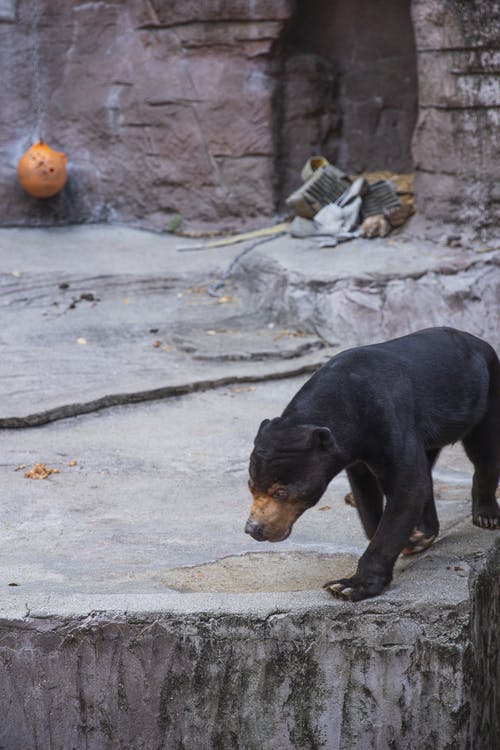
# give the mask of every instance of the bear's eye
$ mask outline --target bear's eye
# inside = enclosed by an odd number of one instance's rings
[[[280,500],[286,500],[288,496],[288,492],[286,488],[278,488],[274,490],[272,494],[273,498]]]

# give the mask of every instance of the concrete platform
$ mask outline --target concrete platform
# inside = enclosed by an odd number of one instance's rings
[[[500,250],[455,251],[406,239],[349,243],[330,250],[280,237],[250,252],[235,268],[218,300],[205,293],[242,247],[177,253],[178,239],[124,229],[95,226],[62,230],[1,230],[0,434],[0,749],[35,748],[227,748],[256,749],[493,748],[500,737],[498,714],[499,534],[474,528],[470,520],[470,466],[458,447],[444,451],[434,473],[442,535],[429,552],[398,562],[394,583],[381,597],[354,605],[333,600],[320,587],[325,580],[350,571],[366,545],[355,510],[342,501],[348,487],[344,474],[336,477],[318,505],[299,520],[290,539],[278,545],[256,543],[242,532],[248,509],[247,461],[260,419],[278,414],[314,368],[335,350],[433,324],[462,326],[500,345]],[[59,471],[42,480],[25,479],[24,473],[38,461]]]

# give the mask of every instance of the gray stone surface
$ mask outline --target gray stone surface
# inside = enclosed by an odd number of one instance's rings
[[[430,324],[462,325],[489,337],[498,347],[499,251],[455,250],[404,238],[346,243],[334,249],[320,249],[309,242],[278,238],[248,253],[234,269],[218,301],[205,293],[243,246],[179,253],[175,246],[187,240],[118,228],[93,226],[50,230],[9,229],[0,231],[0,274],[2,418],[39,413],[48,405],[76,405],[82,399],[140,390],[147,400],[149,389],[171,383],[170,357],[179,365],[175,375],[184,395],[100,409],[40,426],[0,430],[0,745],[11,750],[236,748],[240,750],[330,750],[492,748],[498,744],[499,534],[474,528],[470,520],[470,466],[458,446],[444,452],[435,470],[435,488],[442,529],[440,539],[424,555],[398,561],[393,583],[382,596],[355,605],[334,600],[320,588],[324,580],[351,569],[366,545],[355,510],[343,502],[348,486],[344,475],[337,476],[318,505],[299,520],[290,539],[279,545],[258,544],[242,532],[251,500],[246,488],[248,455],[261,418],[278,415],[308,375],[286,377],[307,358],[311,368],[332,350]],[[43,480],[26,479],[24,472],[38,461],[60,471]],[[189,392],[201,376],[206,380],[203,392]],[[152,347],[154,336],[172,348]],[[205,334],[222,326],[226,333]]]
[[[181,253],[175,248],[192,244],[178,238],[97,226],[84,229],[4,230],[0,238],[4,272],[0,277],[2,321],[1,346],[8,355],[0,360],[0,376],[5,397],[0,407],[0,425],[10,426],[5,420],[39,414],[73,404],[67,415],[79,413],[75,404],[88,404],[104,398],[111,405],[164,390],[164,395],[224,382],[254,379],[311,371],[336,350],[434,325],[453,325],[481,335],[499,347],[500,252],[454,251],[414,240],[359,240],[331,249],[320,249],[312,243],[281,236],[247,254],[234,269],[220,298],[210,296],[206,292],[241,248],[237,246]]]
[[[101,601],[94,608],[114,609],[117,595],[123,599],[121,609],[134,609],[134,595],[150,595],[148,609],[155,611],[160,601],[168,608],[169,589],[183,588],[185,573],[180,566],[196,566],[251,552],[292,553],[291,565],[295,579],[300,578],[293,553],[305,553],[303,575],[313,589],[320,589],[329,561],[319,559],[316,585],[312,585],[308,553],[329,554],[333,569],[350,567],[344,556],[359,556],[366,544],[355,511],[342,502],[348,487],[345,477],[336,478],[319,505],[299,522],[291,541],[278,546],[267,543],[258,545],[242,531],[249,505],[249,494],[246,488],[248,455],[258,426],[264,417],[279,414],[302,382],[303,378],[257,385],[237,386],[147,405],[111,409],[74,420],[64,420],[43,428],[2,431],[2,497],[9,499],[3,506],[0,566],[4,583],[1,608],[19,602],[20,609],[56,611],[74,596]],[[443,500],[441,512],[444,533],[469,516],[467,463],[452,455],[441,477]],[[248,574],[255,576],[254,591],[288,591],[286,553],[275,581],[259,574],[259,568],[266,569],[266,556],[249,556],[242,570],[235,569],[230,590],[237,594],[249,590]],[[220,568],[204,583],[203,567],[194,572],[201,573],[198,592],[227,591],[227,577]],[[45,480],[26,480],[25,471],[38,461],[60,471]],[[487,544],[489,535],[471,530],[468,536]],[[318,602],[328,598],[318,590]]]

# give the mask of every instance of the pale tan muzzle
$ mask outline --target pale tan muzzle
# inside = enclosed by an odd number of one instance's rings
[[[297,518],[303,513],[307,506],[291,500],[277,500],[267,495],[254,494],[251,508],[245,531],[258,541],[266,541],[277,542],[282,541],[288,537]]]

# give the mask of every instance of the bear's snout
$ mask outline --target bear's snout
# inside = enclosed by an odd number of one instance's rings
[[[254,520],[249,519],[245,526],[245,532],[251,536],[258,541],[265,541],[265,535],[264,531],[262,527],[259,523]]]

